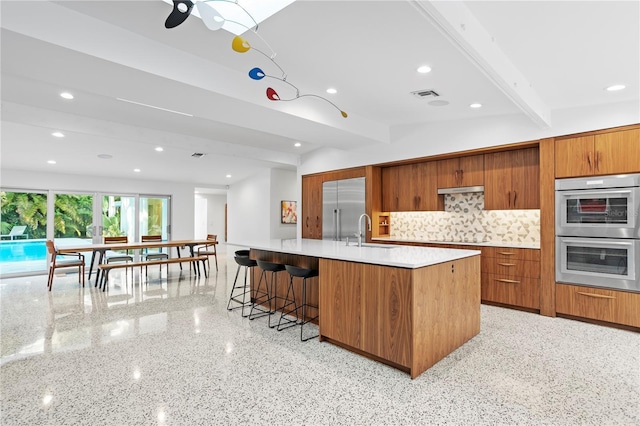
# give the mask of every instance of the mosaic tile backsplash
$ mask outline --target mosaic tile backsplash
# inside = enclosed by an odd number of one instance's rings
[[[445,211],[431,212],[391,212],[390,238],[433,241],[464,242],[523,243],[540,243],[540,210],[484,210],[484,193],[445,194]]]

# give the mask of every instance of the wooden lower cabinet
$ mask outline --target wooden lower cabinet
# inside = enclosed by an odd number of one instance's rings
[[[454,244],[419,243],[418,245],[432,247],[473,250],[481,250],[481,298],[482,302],[499,304],[539,311],[540,307],[540,250],[534,249]]]
[[[320,338],[408,372],[413,379],[477,334],[480,329],[480,256],[466,258],[422,268],[410,269],[325,259],[320,259],[319,270]]]
[[[362,293],[361,286],[365,277],[365,268],[345,267],[346,262],[321,260],[320,265],[322,271],[321,284],[323,288],[320,292],[320,304],[322,308],[322,317],[320,321],[321,335],[334,339],[352,347],[361,348],[362,325],[361,321],[362,303]]]
[[[481,296],[483,302],[492,302],[530,309],[540,310],[540,250],[499,247],[482,247],[482,289]]]
[[[538,310],[540,307],[540,291],[539,293],[540,283],[539,279],[512,277],[506,277],[503,275],[497,275],[482,273],[482,288],[481,297],[483,302],[491,302]]]
[[[563,284],[556,284],[556,312],[574,317],[579,317],[640,328],[640,293],[636,293],[621,291]]]

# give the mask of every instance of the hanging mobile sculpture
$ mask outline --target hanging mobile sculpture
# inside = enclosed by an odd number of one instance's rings
[[[237,35],[232,39],[232,49],[239,53],[244,53],[253,50],[263,55],[269,60],[282,72],[280,77],[266,74],[263,70],[257,67],[250,70],[248,74],[251,79],[256,80],[261,80],[265,78],[271,78],[279,81],[285,83],[295,89],[296,93],[294,98],[282,99],[273,88],[268,87],[266,91],[266,95],[269,100],[276,101],[293,101],[305,97],[313,97],[321,99],[330,104],[338,110],[344,118],[348,117],[347,113],[339,108],[336,104],[321,96],[314,94],[301,94],[297,86],[287,81],[287,76],[283,69],[274,59],[276,55],[269,45],[257,32],[258,28],[258,24],[250,13],[236,1],[230,0],[202,0],[195,3],[189,0],[173,0],[173,10],[167,18],[164,25],[168,29],[173,28],[183,23],[191,14],[195,6],[206,27],[211,30],[219,30],[227,21],[241,26],[253,32],[270,50],[272,54],[268,54],[256,48],[251,46],[249,42],[241,36]],[[213,3],[218,2],[232,3],[239,7],[255,24],[253,27],[249,27],[239,22],[226,19],[215,10],[210,4],[206,5],[205,3]]]

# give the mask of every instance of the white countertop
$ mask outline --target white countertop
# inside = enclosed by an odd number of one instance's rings
[[[384,237],[373,238],[372,241],[389,242],[395,242],[399,243],[406,242],[432,244],[442,244],[463,245],[476,246],[499,247],[519,248],[530,249],[540,249],[540,244],[533,242],[506,242],[484,241],[448,241],[428,240],[408,239]]]
[[[368,244],[362,247],[358,247],[356,242],[351,241],[349,247],[343,242],[299,238],[297,239],[271,240],[261,242],[241,243],[230,242],[227,244],[262,250],[322,258],[357,262],[414,269],[482,254],[479,250],[466,250],[410,246],[381,244]]]

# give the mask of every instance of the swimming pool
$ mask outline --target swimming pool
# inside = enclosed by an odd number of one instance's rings
[[[22,261],[45,260],[47,251],[45,240],[30,240],[26,241],[0,241],[0,262],[17,262]]]
[[[47,252],[45,239],[34,239],[32,240],[8,240],[0,241],[0,276],[9,276],[13,274],[20,274],[39,273],[46,272],[47,265],[46,260]],[[72,238],[55,239],[55,243],[58,247],[71,245],[75,246],[92,243],[90,239]]]

